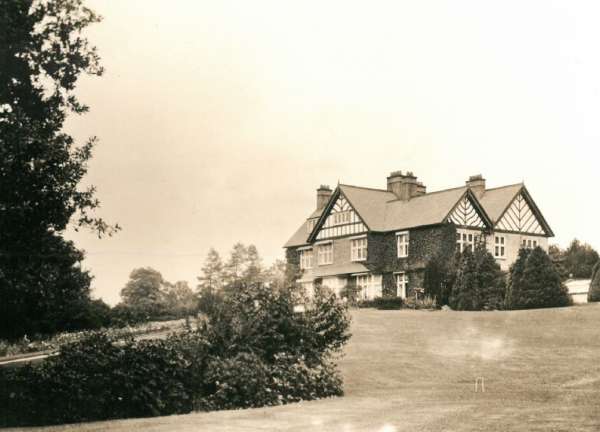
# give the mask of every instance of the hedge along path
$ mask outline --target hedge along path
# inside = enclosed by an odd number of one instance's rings
[[[7,357],[0,359],[0,368],[5,367],[18,367],[30,363],[38,363],[50,357],[57,356],[60,352],[59,348],[58,350],[53,350],[38,352],[22,354]],[[167,331],[160,331],[149,333],[145,333],[134,336],[134,340],[157,339],[163,339],[173,332],[169,330]],[[116,343],[122,343],[122,341],[117,341]]]

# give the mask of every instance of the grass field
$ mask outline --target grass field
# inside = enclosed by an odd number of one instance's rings
[[[360,310],[353,313],[353,336],[341,364],[345,382],[346,397],[272,408],[204,413],[147,419],[124,420],[49,428],[44,430],[127,431],[304,431],[308,430],[333,431],[600,431],[600,303],[568,308],[512,312],[392,311]],[[474,393],[475,377],[485,376],[486,393]]]

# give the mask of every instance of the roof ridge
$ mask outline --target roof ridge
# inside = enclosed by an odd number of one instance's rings
[[[523,186],[525,185],[524,182],[519,182],[517,183],[508,185],[485,189],[485,192],[500,189],[512,187],[517,186]]]
[[[467,186],[461,186],[457,187],[451,188],[430,192],[426,193],[422,195],[415,196],[411,198],[407,201],[411,201],[416,199],[425,197],[441,193],[446,192],[462,189],[467,189]],[[398,201],[405,201],[398,198],[386,202],[390,203]]]
[[[369,187],[358,186],[354,185],[342,184],[340,182],[339,186],[349,187],[353,188],[370,190],[379,192],[394,193],[386,189],[381,189]]]

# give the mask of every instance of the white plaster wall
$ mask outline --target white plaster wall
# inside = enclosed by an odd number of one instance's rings
[[[548,238],[514,233],[504,233],[501,232],[487,236],[486,243],[488,251],[493,255],[495,251],[495,235],[505,236],[505,258],[497,258],[496,260],[500,265],[502,270],[507,271],[509,270],[511,265],[516,261],[523,239],[527,240],[529,239],[537,241],[539,246],[547,252],[548,250]]]

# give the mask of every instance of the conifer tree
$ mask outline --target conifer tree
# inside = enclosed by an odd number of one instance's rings
[[[512,293],[511,303],[513,309],[523,309],[565,306],[569,304],[570,300],[567,289],[562,283],[558,272],[551,261],[547,253],[539,247],[536,248],[527,253],[523,252],[522,255],[527,257],[520,262],[517,260],[511,273],[511,283]]]
[[[197,287],[199,292],[207,291],[215,292],[221,289],[223,282],[223,274],[224,268],[222,260],[218,252],[213,248],[211,248],[208,253],[204,265],[201,270],[203,274],[197,278],[199,282]]]
[[[476,263],[472,252],[465,250],[460,257],[456,278],[451,293],[449,302],[451,307],[456,310],[475,310],[477,299],[477,286]]]

